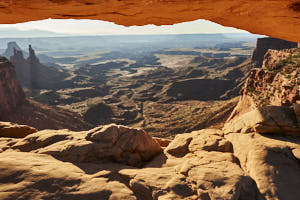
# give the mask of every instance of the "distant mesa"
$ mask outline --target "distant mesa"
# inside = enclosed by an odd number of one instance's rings
[[[7,58],[7,59],[11,59],[9,58],[14,55],[14,49],[19,51],[23,51],[22,50],[16,42],[12,41],[13,42],[9,42],[7,45],[7,48],[4,53],[3,56]]]
[[[269,49],[278,50],[288,49],[292,48],[296,48],[298,45],[298,43],[294,42],[292,42],[276,38],[267,37],[265,38],[258,38],[257,41],[256,48],[253,53],[252,58],[252,62],[255,63],[256,67],[258,67],[262,66],[264,58],[264,56]]]

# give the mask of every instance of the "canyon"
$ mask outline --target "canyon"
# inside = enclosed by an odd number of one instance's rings
[[[92,129],[78,132],[67,130],[38,130],[29,126],[4,122],[0,123],[0,180],[2,184],[0,188],[0,199],[142,199],[232,199],[251,200],[264,199],[268,200],[279,199],[292,200],[300,196],[299,190],[300,164],[300,145],[299,74],[300,50],[296,48],[280,50],[268,50],[264,56],[263,65],[259,68],[254,68],[248,63],[250,58],[242,60],[241,64],[231,66],[229,71],[243,68],[249,75],[242,76],[237,87],[241,88],[240,97],[233,103],[226,122],[217,129],[213,128],[192,131],[177,135],[171,139],[152,137],[143,129],[114,124],[102,125]],[[173,82],[158,94],[163,102],[172,105],[175,97],[204,98],[201,96],[195,96],[193,92],[177,96],[173,94],[181,90],[180,83]],[[196,57],[197,65],[208,61]],[[15,73],[11,64],[4,58],[13,75]],[[16,87],[20,87],[14,75]],[[223,65],[216,65],[216,69],[220,67],[224,69]],[[190,86],[184,84],[183,89]],[[120,91],[118,96],[123,96]],[[202,88],[196,87],[196,91]],[[191,79],[197,81],[202,79]]]
[[[0,105],[0,121],[8,121],[17,123],[30,125],[40,129],[54,128],[57,129],[67,128],[75,130],[80,130],[93,127],[91,125],[83,121],[80,116],[75,113],[66,110],[55,108],[45,105],[39,103],[33,100],[26,98],[25,94],[17,78],[18,73],[21,78],[23,78],[23,74],[20,76],[20,70],[16,69],[5,57],[1,57],[1,67],[0,72],[1,76],[0,83]],[[27,71],[29,76],[29,69],[26,69],[27,65],[22,65],[21,72]],[[69,124],[70,121],[76,122],[73,124]],[[24,83],[22,79],[20,83]]]
[[[249,73],[251,68],[250,58],[255,40],[252,35],[237,35],[241,41],[236,42],[229,34],[224,36],[220,34],[202,35],[195,35],[188,36],[152,36],[153,39],[142,36],[141,41],[147,40],[146,44],[151,47],[145,49],[144,44],[139,41],[136,42],[128,37],[123,37],[132,43],[122,48],[122,43],[113,51],[98,52],[92,47],[87,51],[87,47],[81,44],[77,45],[75,49],[51,49],[47,51],[44,46],[42,53],[33,49],[31,44],[27,51],[21,49],[16,42],[9,42],[3,55],[8,57],[15,68],[18,80],[26,93],[28,105],[37,110],[47,105],[48,110],[51,114],[56,110],[62,113],[73,113],[81,121],[81,130],[86,130],[92,126],[114,123],[145,129],[150,135],[162,137],[174,138],[175,134],[182,133],[209,127],[221,127],[237,102],[238,92]],[[5,116],[2,120],[28,125],[40,129],[57,129],[59,120],[54,123],[50,123],[38,114],[38,124],[33,117],[20,117],[20,113],[33,112],[25,105],[15,113]],[[52,43],[53,39],[44,39],[31,40],[37,49],[41,49],[38,42],[45,44]],[[111,43],[107,37],[107,47],[116,40],[123,40],[123,38],[114,36]],[[64,41],[71,40],[76,42],[76,38],[58,38],[57,40]],[[91,37],[84,37],[85,41],[90,42],[99,38]],[[56,116],[63,121],[67,121],[68,116]],[[72,129],[72,123],[66,127],[78,132],[79,128]],[[166,48],[177,44],[182,48]],[[131,48],[129,53],[122,53],[128,49]],[[17,43],[24,44],[20,38]],[[196,41],[190,43],[190,39]],[[207,121],[208,115],[211,120]]]
[[[61,38],[56,38],[59,51],[47,50],[35,47],[43,38],[28,47],[28,52],[23,50],[25,46],[10,42],[0,61],[0,199],[6,200],[73,199],[124,199],[151,200],[190,199],[211,200],[215,199],[234,200],[294,200],[300,198],[300,51],[296,42],[299,42],[299,0],[261,1],[222,0],[212,1],[168,1],[130,0],[126,1],[52,0],[2,1],[0,3],[0,23],[14,23],[49,18],[101,19],[125,25],[170,24],[202,18],[257,33],[293,41],[289,42],[274,38],[259,38],[254,48],[252,38],[234,44],[217,34],[208,43],[217,42],[210,46],[197,46],[196,41],[201,39],[194,34],[190,39],[194,46],[186,48],[167,48],[160,50],[160,45],[149,47],[158,49],[137,54],[133,49],[126,49],[120,41],[112,39],[127,55],[112,50],[100,52],[79,49],[82,54],[76,55],[71,53],[80,41],[89,41],[85,37],[64,39],[75,46],[69,51],[62,50]],[[100,40],[95,36],[93,42]]]

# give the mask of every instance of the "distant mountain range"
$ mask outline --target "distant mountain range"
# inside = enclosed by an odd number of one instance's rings
[[[90,35],[72,34],[62,33],[58,33],[54,31],[49,31],[37,29],[25,30],[21,30],[17,28],[11,27],[0,27],[0,38],[37,38],[52,37],[79,36],[87,37],[92,36],[96,36],[98,35],[105,36],[100,34]],[[151,35],[153,34],[147,35],[150,36],[157,36],[168,35],[172,36],[181,35],[186,35],[186,37],[188,37],[198,35],[209,36],[220,35],[229,36],[232,38],[238,38],[247,36],[250,37],[257,37],[259,36],[254,34],[248,33],[210,33],[212,34],[205,33],[199,34],[157,34]],[[119,35],[114,34],[112,35],[104,35],[107,36],[116,36],[114,37],[123,36],[128,36],[127,34],[123,34]],[[146,34],[140,34],[136,36],[147,36]]]
[[[72,50],[78,53],[84,53],[100,51],[117,51],[130,52],[139,50],[152,52],[166,48],[178,48],[182,47],[189,48],[197,47],[201,48],[206,47],[215,47],[215,45],[224,43],[241,42],[250,42],[255,44],[257,38],[262,36],[247,33],[243,33],[203,34],[182,34],[174,35],[176,34],[164,35],[105,35],[83,36],[70,35],[66,36],[62,36],[55,33],[41,31],[44,33],[43,37],[37,35],[42,32],[32,30],[28,32],[28,37],[14,37],[13,33],[10,37],[6,38],[0,37],[0,52],[5,50],[8,42],[15,41],[23,49],[27,48],[30,43],[39,54],[45,51],[48,51],[48,55],[53,56],[62,56],[62,52],[58,53],[53,52],[50,54],[49,50]]]
[[[38,29],[26,30],[21,30],[17,28],[13,28],[4,27],[0,28],[0,38],[26,38],[45,37],[52,37],[67,36],[71,36],[67,34],[58,33],[49,31],[40,30]]]

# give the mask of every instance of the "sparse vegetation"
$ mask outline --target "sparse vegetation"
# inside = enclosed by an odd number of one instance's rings
[[[265,70],[262,80],[254,89],[251,85],[247,86],[247,90],[254,100],[258,106],[268,105],[277,98],[277,103],[290,104],[293,99],[288,99],[291,97],[284,96],[293,92],[297,91],[297,88],[300,84],[300,49],[290,49],[283,52],[288,54],[286,58],[278,60],[275,64],[276,65],[272,64],[265,66],[264,70]],[[265,78],[268,78],[268,82],[266,82]],[[276,61],[276,55],[273,59]],[[254,82],[257,80],[253,80]],[[285,100],[278,100],[283,99]]]

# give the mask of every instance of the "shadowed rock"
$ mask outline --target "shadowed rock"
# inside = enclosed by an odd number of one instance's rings
[[[17,80],[16,75],[16,73],[12,64],[5,58],[4,57],[0,57],[0,120],[2,119],[1,118],[9,113],[14,111],[24,100],[25,99],[25,95]]]
[[[0,122],[0,137],[18,138],[23,138],[29,135],[38,131],[34,128],[24,125],[12,124],[14,123],[6,122]]]

